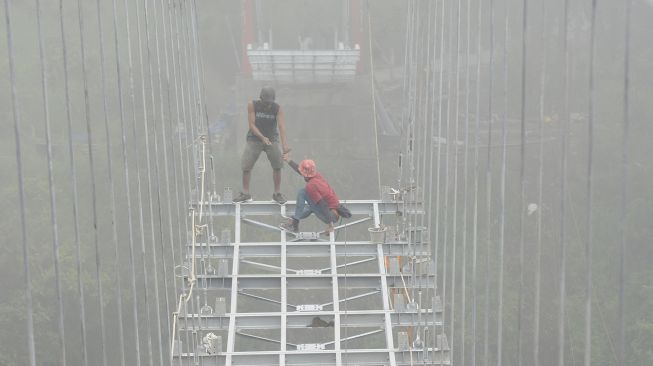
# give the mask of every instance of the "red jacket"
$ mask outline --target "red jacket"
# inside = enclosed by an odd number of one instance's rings
[[[324,199],[329,208],[336,209],[339,205],[339,200],[336,194],[333,189],[329,186],[328,182],[322,177],[320,173],[318,173],[313,177],[306,183],[306,190],[308,195],[313,202],[317,203],[321,200]]]

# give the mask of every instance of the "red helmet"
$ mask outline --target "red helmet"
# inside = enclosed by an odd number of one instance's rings
[[[307,178],[311,178],[315,176],[317,174],[315,162],[312,160],[304,160],[300,162],[299,166],[299,170],[302,176],[306,177]]]

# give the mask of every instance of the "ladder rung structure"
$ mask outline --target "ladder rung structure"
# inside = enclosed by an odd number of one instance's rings
[[[444,365],[450,363],[446,337],[441,340],[442,318],[442,305],[435,293],[436,283],[428,243],[414,240],[410,235],[395,235],[379,239],[364,231],[365,237],[350,241],[342,239],[339,233],[347,229],[351,232],[362,225],[377,229],[388,216],[423,215],[421,203],[387,202],[375,200],[342,201],[353,214],[352,218],[337,226],[335,232],[289,233],[270,223],[270,217],[287,217],[294,209],[295,203],[254,202],[238,204],[207,202],[193,204],[196,215],[200,206],[209,220],[226,219],[233,227],[233,238],[219,240],[209,235],[202,241],[194,241],[186,247],[185,284],[191,276],[189,268],[195,268],[195,295],[183,307],[179,315],[173,361],[174,365]],[[265,236],[276,241],[243,241],[245,227],[265,231]],[[431,296],[422,298],[422,291]]]

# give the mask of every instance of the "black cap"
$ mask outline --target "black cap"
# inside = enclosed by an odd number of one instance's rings
[[[260,95],[260,99],[265,102],[273,102],[275,99],[275,90],[270,86],[264,86],[261,90]]]

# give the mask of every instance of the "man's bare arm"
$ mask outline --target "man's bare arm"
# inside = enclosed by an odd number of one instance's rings
[[[285,123],[285,117],[283,111],[281,107],[280,106],[277,115],[277,121],[283,152],[285,154],[289,152],[290,150],[288,147],[286,134]]]

